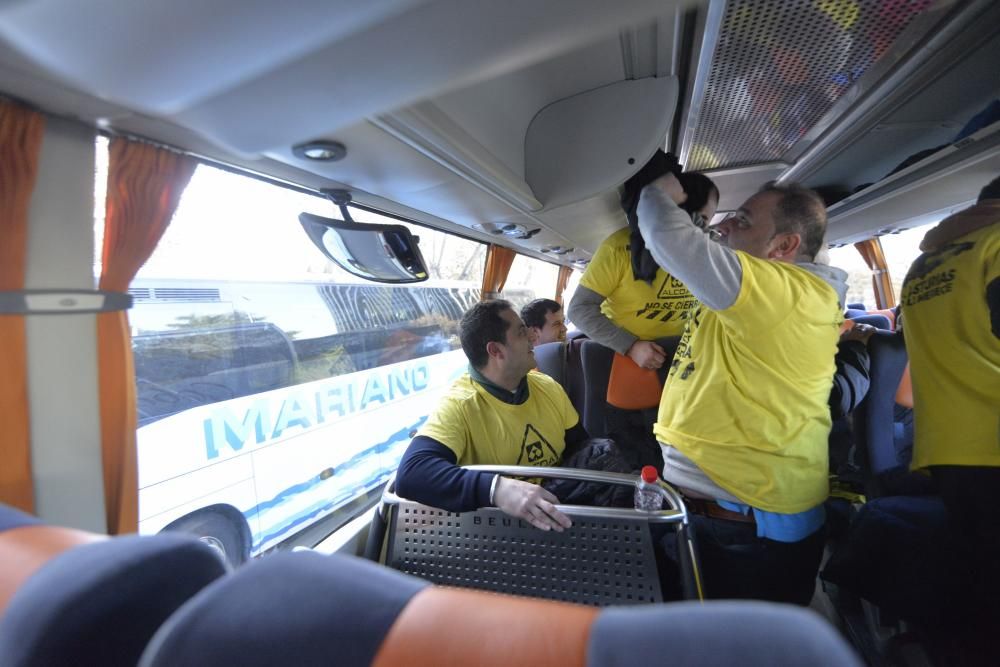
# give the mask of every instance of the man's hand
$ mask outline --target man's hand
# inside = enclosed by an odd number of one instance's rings
[[[655,370],[661,368],[666,359],[666,354],[663,348],[654,342],[648,341],[636,340],[627,351],[627,356],[631,358],[640,368],[651,369]]]
[[[534,526],[544,531],[553,529],[559,532],[572,526],[571,519],[555,508],[558,498],[550,492],[535,484],[500,476],[497,481],[493,499],[494,505],[508,515],[526,520]]]
[[[853,327],[844,332],[841,336],[841,341],[849,341],[854,340],[867,344],[872,335],[877,331],[877,328],[871,325],[860,323],[855,323]]]
[[[653,181],[650,185],[658,188],[667,194],[673,200],[675,204],[679,205],[686,201],[687,195],[679,181],[673,173],[668,173]]]

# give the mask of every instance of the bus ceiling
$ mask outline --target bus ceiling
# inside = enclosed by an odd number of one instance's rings
[[[995,63],[1000,52],[1000,5],[989,0],[770,2],[762,0],[694,1],[514,0],[470,6],[463,0],[390,0],[362,3],[301,0],[293,11],[233,1],[141,3],[37,1],[0,3],[0,93],[107,131],[143,136],[216,161],[312,189],[345,188],[361,204],[569,266],[585,261],[604,237],[624,224],[616,188],[661,145],[678,152],[687,168],[708,171],[721,189],[720,215],[726,214],[768,180],[799,181],[820,189],[831,205],[830,241],[852,241],[963,205],[1000,165],[995,122],[957,139],[970,119],[998,95]],[[910,156],[937,146],[947,147],[885,178]],[[936,182],[934,202],[907,193],[925,192]]]

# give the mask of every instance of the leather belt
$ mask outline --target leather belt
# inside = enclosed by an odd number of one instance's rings
[[[684,497],[685,506],[690,513],[708,517],[708,518],[719,519],[743,523],[756,524],[756,522],[752,511],[747,515],[725,509],[713,500]]]

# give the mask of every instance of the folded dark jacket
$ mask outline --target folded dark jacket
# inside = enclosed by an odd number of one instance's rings
[[[613,507],[632,507],[634,503],[634,489],[626,486],[559,479],[547,479],[542,482],[543,487],[557,496],[562,504],[568,504]],[[615,441],[605,438],[591,438],[584,442],[578,450],[561,463],[561,467],[631,474],[635,473]]]
[[[626,214],[630,231],[630,252],[634,279],[651,283],[659,267],[645,246],[644,241],[638,229],[637,209],[642,189],[647,185],[667,173],[680,174],[682,170],[676,156],[658,149],[649,161],[633,176],[626,181],[621,199],[621,205]]]

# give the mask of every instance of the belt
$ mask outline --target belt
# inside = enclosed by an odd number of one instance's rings
[[[757,524],[752,511],[745,515],[741,513],[728,510],[722,507],[717,502],[711,500],[684,497],[685,508],[691,513],[701,515],[709,518],[718,519],[751,524]]]

